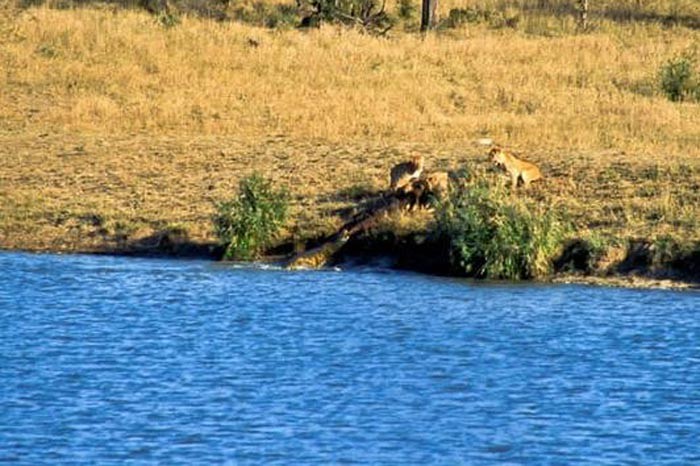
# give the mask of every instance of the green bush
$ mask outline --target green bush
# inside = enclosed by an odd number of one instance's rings
[[[551,273],[553,259],[562,247],[567,230],[554,211],[544,209],[516,195],[511,195],[503,185],[497,185],[480,176],[470,184],[453,191],[448,199],[437,210],[437,221],[439,232],[446,237],[450,244],[453,266],[466,275],[481,278],[516,280],[541,277]]]
[[[417,13],[417,8],[413,0],[397,0],[397,11],[398,17],[404,20],[408,21],[414,19]]]
[[[156,16],[156,22],[161,26],[165,28],[171,28],[179,25],[181,22],[180,16],[176,13],[167,11],[160,11]]]
[[[264,178],[257,173],[243,179],[240,183],[238,195],[230,200],[217,203],[214,218],[215,232],[221,244],[225,246],[224,259],[233,259],[246,260],[258,258],[271,244],[286,221],[289,197],[286,189],[276,189],[272,181]]]
[[[454,8],[450,9],[447,18],[443,20],[441,26],[448,28],[456,28],[468,23],[478,23],[487,22],[493,17],[493,12],[489,10],[484,10],[474,7],[469,7],[465,8]]]
[[[503,27],[517,28],[520,18],[519,14],[514,9],[508,9],[501,11],[476,7],[468,7],[464,8],[454,8],[450,9],[448,15],[440,24],[440,28],[457,28],[470,23],[475,24],[484,23],[493,28],[505,28]]]
[[[287,4],[272,4],[262,1],[256,1],[254,2],[241,2],[236,4],[232,11],[233,18],[239,21],[260,26],[271,28],[288,28],[298,25],[300,20],[296,6]]]
[[[685,53],[677,57],[670,60],[664,64],[660,72],[660,83],[663,91],[669,99],[675,102],[700,99],[700,84],[695,75],[695,63],[694,54],[689,53]]]

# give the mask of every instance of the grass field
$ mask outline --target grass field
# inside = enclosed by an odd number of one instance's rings
[[[0,248],[91,251],[149,237],[161,231],[177,231],[199,241],[212,241],[213,201],[231,196],[242,176],[257,171],[288,186],[294,198],[287,238],[305,238],[327,233],[340,223],[337,210],[350,205],[359,195],[387,188],[389,167],[415,153],[425,153],[429,169],[487,166],[486,149],[474,143],[480,137],[490,137],[541,166],[548,181],[526,194],[567,214],[580,234],[625,239],[670,235],[683,241],[700,240],[700,103],[668,101],[658,86],[659,70],[667,61],[699,44],[695,20],[700,17],[694,2],[666,1],[636,11],[636,2],[605,2],[591,32],[577,34],[573,17],[558,10],[527,10],[525,2],[510,2],[510,14],[521,18],[514,28],[474,22],[423,37],[399,26],[385,38],[327,25],[315,30],[269,29],[233,21],[221,23],[184,16],[179,25],[166,29],[145,12],[101,5],[72,9],[0,7]],[[464,2],[453,5],[501,8],[498,2]],[[663,24],[671,16],[679,18],[674,27]]]

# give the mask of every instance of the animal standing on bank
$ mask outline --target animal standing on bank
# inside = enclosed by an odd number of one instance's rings
[[[531,182],[542,179],[543,177],[539,168],[535,164],[520,159],[504,150],[499,146],[494,146],[489,152],[492,162],[507,172],[511,177],[513,191],[521,180],[523,184],[527,189]]]
[[[390,187],[393,192],[402,191],[411,186],[413,181],[419,179],[423,171],[424,165],[424,155],[414,155],[410,161],[399,163],[392,168],[390,172]]]

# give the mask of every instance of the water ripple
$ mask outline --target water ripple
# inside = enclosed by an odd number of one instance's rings
[[[478,284],[383,271],[310,272],[183,261],[0,253],[0,319],[0,462],[19,464],[225,463],[288,464],[366,463],[373,464],[572,464],[699,464],[700,387],[700,294],[689,292],[622,290],[569,286]]]

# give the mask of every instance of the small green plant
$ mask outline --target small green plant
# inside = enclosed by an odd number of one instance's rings
[[[449,199],[439,207],[437,217],[438,229],[448,240],[451,246],[453,265],[466,275],[479,278],[508,279],[512,280],[543,277],[552,271],[552,261],[563,245],[567,230],[554,211],[545,209],[511,194],[501,185],[495,185],[481,175],[468,185],[453,191]]]
[[[171,0],[137,0],[137,4],[149,12],[154,15],[154,19],[157,24],[165,28],[173,28],[181,23],[179,2],[171,2]]]
[[[652,264],[656,266],[662,266],[671,263],[683,255],[683,245],[674,238],[665,234],[664,236],[658,236],[651,242]]]
[[[156,22],[161,26],[165,28],[172,28],[180,24],[181,20],[179,16],[175,13],[168,11],[164,11],[159,12],[156,16]]]
[[[398,0],[397,5],[397,13],[398,17],[402,19],[407,21],[411,20],[415,17],[417,12],[417,8],[413,0]]]
[[[220,241],[225,247],[224,259],[233,259],[246,260],[258,258],[277,236],[279,229],[285,224],[288,208],[288,194],[286,190],[275,188],[274,183],[258,174],[254,174],[241,180],[237,196],[230,200],[217,203],[214,218],[215,232]]]
[[[299,22],[298,10],[294,5],[280,4],[272,4],[262,1],[257,1],[253,2],[240,2],[232,11],[233,18],[239,21],[270,28],[283,28],[292,27]]]
[[[36,53],[45,58],[52,59],[58,57],[59,53],[56,47],[50,44],[45,43],[38,46],[36,50]]]
[[[450,10],[446,19],[442,22],[441,26],[447,28],[457,28],[468,23],[475,23],[488,22],[493,16],[491,10],[484,10],[473,7],[468,7],[466,8],[454,8]]]
[[[591,271],[595,270],[596,266],[611,248],[615,247],[619,247],[619,239],[605,236],[595,232],[590,232],[585,238],[585,242],[587,243],[589,255],[588,256],[587,269]]]
[[[700,84],[696,78],[695,61],[695,54],[691,52],[686,52],[666,62],[661,69],[660,74],[660,84],[663,91],[668,98],[675,102],[700,99]]]
[[[501,11],[476,7],[468,7],[464,8],[454,8],[450,10],[447,16],[440,24],[440,28],[458,28],[466,24],[475,24],[484,23],[495,29],[507,27],[516,28],[520,21],[520,17],[517,11],[513,9],[508,9]]]

